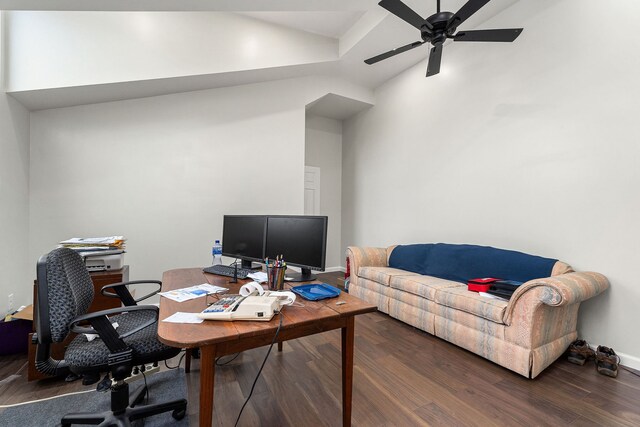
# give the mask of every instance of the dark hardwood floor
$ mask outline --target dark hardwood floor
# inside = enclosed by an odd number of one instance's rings
[[[373,313],[357,317],[356,324],[353,406],[353,425],[358,426],[412,426],[427,425],[460,426],[564,425],[579,426],[640,426],[640,378],[623,368],[615,379],[598,374],[592,361],[580,367],[561,358],[534,380],[529,380],[471,353],[380,313]],[[240,426],[337,426],[341,424],[341,400],[340,331],[332,331],[285,343],[283,353],[273,350],[240,421]],[[214,425],[232,427],[268,348],[264,347],[242,353],[233,361],[216,369]],[[0,357],[0,405],[21,402],[67,392],[90,389],[79,382],[69,383],[59,380],[26,381],[26,355]],[[197,425],[199,360],[193,360],[191,374],[186,375],[189,392],[188,411],[192,427]],[[326,283],[335,284],[335,275],[321,277]],[[169,363],[177,364],[178,357]]]

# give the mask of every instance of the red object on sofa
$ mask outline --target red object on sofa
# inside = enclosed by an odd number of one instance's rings
[[[477,278],[475,279],[470,279],[468,282],[468,290],[478,292],[486,292],[490,289],[491,283],[501,280],[497,278]]]
[[[344,276],[344,289],[348,294],[348,290],[350,278],[350,261],[348,255],[346,258],[346,270]]]

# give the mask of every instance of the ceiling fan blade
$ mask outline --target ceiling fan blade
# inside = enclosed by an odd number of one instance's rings
[[[430,30],[432,30],[433,26],[418,14],[401,1],[399,0],[381,0],[378,4],[396,16],[420,30],[425,26]]]
[[[381,54],[365,60],[364,62],[370,65],[380,61],[396,55],[412,49],[416,47],[420,46],[426,42],[423,41],[417,41],[397,48]]]
[[[443,48],[441,44],[434,46],[431,50],[427,70],[426,77],[432,76],[437,74],[440,72],[440,68],[442,53]]]
[[[486,4],[491,0],[470,0],[448,20],[447,28],[453,27],[457,27],[465,21],[471,16],[475,13]]]
[[[453,37],[454,41],[481,42],[512,42],[520,35],[523,30],[522,28],[516,28],[512,29],[503,29],[481,30],[463,31],[459,32]]]

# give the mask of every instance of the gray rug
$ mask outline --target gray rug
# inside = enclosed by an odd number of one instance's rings
[[[110,393],[101,393],[93,391],[50,399],[12,407],[0,411],[0,426],[18,426],[22,427],[35,426],[54,426],[58,425],[62,416],[70,412],[100,412],[110,410]],[[170,401],[187,397],[185,374],[183,368],[154,374],[147,377],[147,383],[149,387],[149,404]],[[169,412],[150,417],[144,420],[144,426],[189,426],[188,416],[177,422]],[[143,383],[143,379],[130,383],[130,392],[135,391]]]

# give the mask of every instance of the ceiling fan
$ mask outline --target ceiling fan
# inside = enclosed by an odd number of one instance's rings
[[[378,4],[406,22],[420,30],[422,41],[417,41],[397,48],[365,60],[364,62],[370,65],[420,46],[428,42],[433,46],[430,52],[426,76],[432,76],[439,73],[442,54],[443,44],[448,38],[455,41],[478,42],[513,42],[522,32],[524,28],[476,30],[456,32],[458,26],[464,22],[491,0],[470,0],[456,13],[440,11],[440,0],[437,0],[437,12],[429,17],[424,19],[400,0],[382,0]]]

